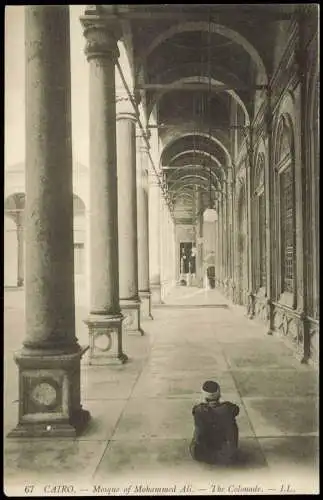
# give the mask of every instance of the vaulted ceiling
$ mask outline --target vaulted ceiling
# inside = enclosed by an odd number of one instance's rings
[[[148,127],[157,127],[162,146],[160,165],[174,207],[175,219],[182,221],[185,211],[185,222],[192,222],[196,214],[196,198],[201,191],[204,204],[208,204],[211,190],[213,200],[224,190],[228,172],[232,168],[235,152],[233,131],[246,126],[253,120],[256,97],[264,96],[273,62],[273,44],[275,39],[277,23],[290,20],[296,8],[295,4],[268,5],[264,4],[243,5],[237,4],[163,4],[159,5],[140,5],[104,6],[107,14],[122,21],[130,36],[133,53],[135,88],[140,93],[146,108]],[[155,120],[153,125],[150,119],[153,113]]]

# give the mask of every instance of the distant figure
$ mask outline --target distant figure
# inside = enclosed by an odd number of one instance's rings
[[[213,289],[215,288],[215,267],[213,266],[209,266],[207,269],[207,277],[210,288]]]
[[[203,402],[194,406],[192,412],[194,417],[195,429],[193,438],[190,447],[190,451],[192,456],[195,460],[210,463],[227,465],[233,462],[238,446],[238,429],[235,417],[239,414],[239,406],[230,402],[220,402],[221,395],[219,383],[212,381],[207,381],[202,385]]]
[[[186,270],[186,262],[187,256],[186,256],[184,248],[182,248],[182,253],[180,263],[180,270],[181,274],[185,274]]]

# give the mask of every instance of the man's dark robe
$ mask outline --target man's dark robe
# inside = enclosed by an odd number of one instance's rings
[[[209,403],[201,403],[193,407],[192,413],[194,417],[195,427],[194,435],[190,447],[191,455],[196,460],[211,463],[219,463],[228,464],[233,460],[238,444],[238,429],[235,418],[239,413],[239,407],[231,402],[226,402],[220,403],[213,402]]]

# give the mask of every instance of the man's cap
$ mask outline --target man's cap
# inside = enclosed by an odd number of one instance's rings
[[[202,388],[204,392],[212,394],[220,391],[220,387],[218,383],[217,382],[208,380],[209,381],[204,382]]]

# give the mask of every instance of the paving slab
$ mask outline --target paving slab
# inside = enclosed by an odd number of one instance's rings
[[[262,482],[277,493],[288,479],[303,492],[316,491],[318,479],[317,463],[318,407],[318,374],[312,367],[300,364],[291,351],[279,338],[265,335],[266,327],[248,319],[225,299],[217,290],[208,292],[194,288],[176,287],[166,298],[167,306],[153,309],[154,320],[143,321],[144,336],[124,334],[124,349],[130,360],[125,365],[89,366],[87,354],[82,360],[81,367],[82,404],[91,414],[91,420],[84,434],[76,439],[50,440],[5,440],[4,457],[4,475],[7,483],[17,484],[25,478],[39,480],[53,478],[59,482],[68,476],[78,481],[101,482],[108,487],[123,480],[125,485],[155,481],[165,485],[165,477],[179,487],[179,482],[201,484],[198,494],[212,494],[212,487],[221,482],[228,489]],[[239,429],[239,450],[236,464],[226,468],[195,462],[188,452],[194,426],[191,406],[201,401],[200,387],[208,379],[216,380],[221,384],[222,398],[239,404],[240,412],[237,421]],[[11,430],[17,423],[18,405],[18,371],[13,358],[14,351],[20,348],[24,338],[24,292],[5,292],[4,432]],[[76,330],[80,343],[88,343],[88,332],[83,320],[88,315],[84,293],[77,293]],[[223,308],[220,304],[227,304],[230,308]],[[114,494],[107,490],[104,495]]]

